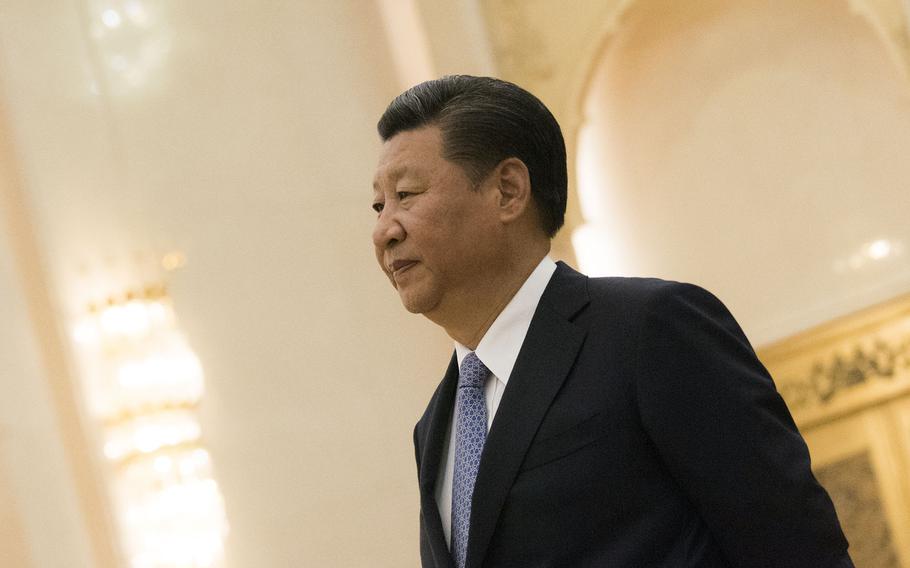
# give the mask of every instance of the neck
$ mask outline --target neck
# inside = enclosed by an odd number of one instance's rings
[[[507,265],[498,274],[486,278],[473,287],[470,294],[452,302],[445,309],[433,314],[425,314],[430,320],[444,328],[448,335],[454,340],[474,351],[492,324],[512,299],[549,250],[548,246],[536,254],[526,254],[524,259]]]

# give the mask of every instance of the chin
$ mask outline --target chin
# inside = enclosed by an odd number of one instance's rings
[[[426,311],[424,307],[418,302],[410,301],[405,298],[401,298],[403,305],[408,312],[415,314],[421,314]]]
[[[424,314],[431,310],[435,307],[435,302],[430,298],[424,295],[403,292],[400,288],[399,290],[400,299],[403,305],[408,312],[415,314]]]

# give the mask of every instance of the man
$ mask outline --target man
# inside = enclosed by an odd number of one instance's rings
[[[451,76],[417,85],[393,100],[378,124],[384,146],[375,176],[373,206],[378,216],[373,235],[377,259],[410,312],[423,314],[455,340],[455,353],[414,433],[421,501],[420,548],[424,567],[717,567],[820,568],[853,566],[830,499],[811,474],[808,451],[775,387],[731,315],[715,297],[695,286],[651,279],[589,278],[547,257],[551,238],[562,224],[566,203],[566,155],[559,126],[540,100],[513,84],[490,78]]]

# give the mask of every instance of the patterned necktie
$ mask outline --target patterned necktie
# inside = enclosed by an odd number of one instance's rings
[[[487,432],[487,414],[484,393],[484,383],[489,374],[488,370],[472,351],[464,359],[461,365],[456,402],[457,414],[455,459],[452,494],[451,549],[457,568],[464,568],[467,547],[471,507],[471,501],[483,447]]]

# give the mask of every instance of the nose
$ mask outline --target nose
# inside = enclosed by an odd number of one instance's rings
[[[393,209],[387,207],[380,213],[373,231],[373,242],[377,250],[382,250],[404,240],[406,236],[406,232],[400,221],[396,216]]]

